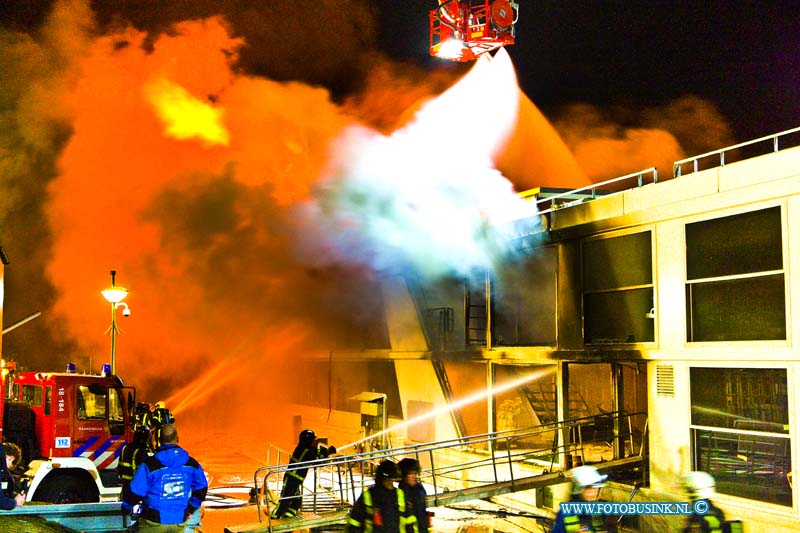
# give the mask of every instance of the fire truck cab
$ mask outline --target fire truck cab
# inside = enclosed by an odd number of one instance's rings
[[[28,462],[26,476],[30,478],[28,501],[66,503],[112,501],[119,499],[120,485],[116,469],[123,446],[132,439],[132,410],[135,405],[135,388],[124,386],[120,378],[105,371],[102,375],[77,374],[71,363],[65,373],[25,372],[10,372],[5,367],[4,402],[0,409],[3,415],[2,440],[16,444],[22,449],[23,461]]]

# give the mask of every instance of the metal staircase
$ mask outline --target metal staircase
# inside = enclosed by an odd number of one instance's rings
[[[396,461],[405,457],[415,457],[424,468],[420,480],[427,488],[429,506],[435,507],[543,487],[565,481],[562,465],[568,464],[567,457],[576,454],[586,463],[592,462],[592,446],[605,446],[605,442],[592,442],[590,429],[598,424],[595,416],[571,420],[541,425],[535,428],[498,432],[358,454],[338,456],[304,463],[270,465],[259,468],[254,474],[254,487],[258,494],[256,508],[258,522],[228,526],[225,533],[254,533],[291,531],[344,523],[350,508],[362,491],[373,483],[372,473],[379,462],[387,458]],[[269,514],[277,503],[283,475],[301,468],[311,468],[305,483],[301,516],[293,519],[273,520]],[[594,463],[602,471],[629,469],[642,464],[644,447],[630,439],[626,454],[612,460]],[[629,427],[631,417],[647,415],[614,413],[602,415],[606,419],[610,416],[618,419],[617,427]],[[571,435],[580,436],[575,442],[564,442]],[[621,436],[632,439],[632,435]]]
[[[541,424],[549,424],[557,421],[556,407],[557,403],[556,397],[557,391],[555,381],[538,379],[524,384],[519,387],[520,392],[524,395]],[[589,405],[580,393],[577,387],[569,386],[568,412],[575,417],[583,417],[592,415]],[[512,376],[519,377],[518,372],[511,366],[508,371]]]

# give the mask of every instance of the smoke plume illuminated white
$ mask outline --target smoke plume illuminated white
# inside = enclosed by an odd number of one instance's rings
[[[399,262],[411,262],[428,275],[440,275],[453,272],[463,273],[477,267],[487,267],[509,250],[507,221],[534,214],[534,205],[518,198],[511,183],[494,166],[492,158],[514,128],[517,115],[518,91],[513,67],[507,54],[502,49],[493,60],[484,55],[463,79],[419,110],[412,122],[387,136],[361,128],[350,128],[339,141],[331,175],[316,188],[315,197],[320,204],[310,208],[341,253],[365,262],[380,270]]]

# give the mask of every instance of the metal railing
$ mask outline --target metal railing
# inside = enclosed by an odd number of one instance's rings
[[[688,163],[692,163],[692,172],[698,172],[699,168],[699,161],[706,158],[714,156],[719,156],[719,166],[725,166],[725,154],[734,150],[766,141],[771,141],[772,145],[772,154],[781,150],[779,140],[782,138],[794,133],[800,132],[800,127],[798,127],[777,133],[741,143],[674,162],[673,165],[673,177],[678,177],[682,175],[682,166]]]
[[[609,192],[603,190],[611,185],[636,178],[637,182],[636,186],[640,187],[645,184],[645,178],[648,174],[652,175],[652,183],[657,183],[658,179],[657,171],[655,167],[650,168],[580,188],[536,199],[537,206],[544,204],[547,209],[538,212],[537,215],[544,215],[554,211],[570,207],[600,198],[606,198],[620,194],[636,187],[630,187],[619,191]],[[800,140],[793,143],[787,143],[786,138],[791,135],[800,133],[800,127],[799,127],[744,142],[673,162],[673,177],[680,177],[683,172],[683,167],[688,164],[692,164],[692,172],[698,172],[700,168],[700,161],[715,156],[719,158],[718,166],[726,166],[726,155],[735,150],[754,146],[760,143],[771,142],[771,149],[763,153],[774,153],[792,146],[800,145]],[[524,197],[530,196],[535,189],[520,194]],[[528,232],[523,230],[523,236]]]
[[[458,491],[469,491],[470,496],[457,501],[487,497],[492,494],[492,488],[503,484],[509,491],[533,489],[532,480],[549,476],[547,483],[564,482],[561,475],[552,475],[573,462],[592,463],[592,447],[611,453],[614,441],[622,443],[616,458],[643,457],[646,434],[646,413],[622,413],[604,414],[551,423],[527,429],[503,431],[383,450],[379,450],[300,463],[269,465],[255,470],[253,483],[258,495],[256,502],[260,524],[266,516],[269,532],[273,529],[272,508],[279,504],[283,476],[300,469],[314,469],[310,480],[306,480],[303,491],[306,496],[303,506],[304,513],[340,513],[350,507],[364,489],[372,484],[372,475],[378,463],[385,459],[397,460],[414,456],[424,468],[419,480],[432,488],[428,495],[433,506],[440,505],[443,497],[452,502]],[[485,488],[487,496],[481,496],[481,488]],[[635,427],[642,428],[637,434]]]
[[[599,197],[606,198],[614,196],[623,193],[626,189],[609,193],[602,191],[602,187],[607,187],[613,184],[624,182],[636,178],[638,188],[644,185],[648,176],[652,179],[651,183],[657,183],[658,179],[657,169],[654,166],[646,169],[608,180],[558,194],[537,199],[535,203],[539,206],[541,204],[550,203],[549,209],[537,212],[538,215],[543,215],[559,209],[570,207],[584,202],[593,200]],[[565,201],[565,199],[573,198],[577,195],[579,198]]]

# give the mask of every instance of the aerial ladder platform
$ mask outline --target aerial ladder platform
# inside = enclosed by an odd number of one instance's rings
[[[420,481],[426,487],[428,507],[433,508],[555,485],[566,482],[565,470],[575,463],[592,464],[602,472],[629,471],[642,467],[645,463],[646,413],[607,413],[541,425],[534,428],[495,432],[428,443],[333,457],[301,463],[268,465],[255,470],[253,482],[257,496],[255,506],[259,521],[225,527],[225,533],[274,533],[344,524],[351,507],[363,490],[373,484],[373,472],[379,462],[385,459],[396,461],[408,457],[416,458],[422,466]],[[310,468],[303,489],[303,504],[300,516],[289,519],[272,519],[270,513],[278,503],[283,476],[301,468]],[[643,427],[644,431],[635,431],[634,427]],[[614,448],[614,441],[623,445]],[[609,432],[597,428],[612,428]]]

